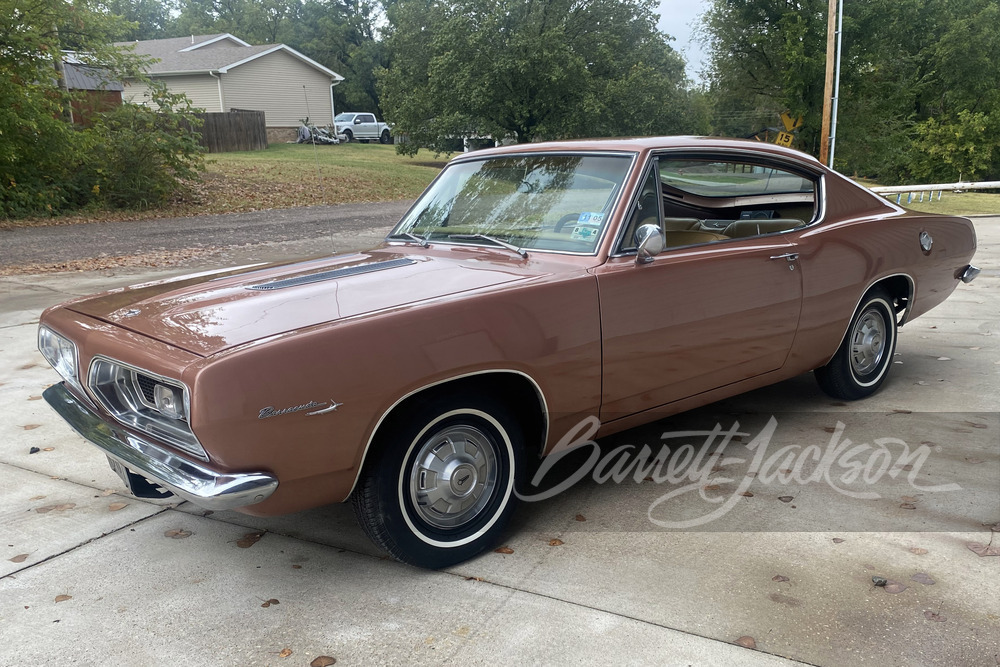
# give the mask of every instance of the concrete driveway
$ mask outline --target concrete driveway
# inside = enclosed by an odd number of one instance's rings
[[[0,277],[0,665],[68,664],[307,665],[320,656],[333,656],[339,664],[558,664],[783,665],[1000,665],[1000,559],[987,548],[999,548],[1000,496],[1000,218],[976,219],[982,275],[936,310],[902,328],[893,373],[879,395],[849,406],[822,395],[807,375],[603,441],[603,455],[622,445],[663,444],[664,434],[734,426],[742,433],[719,452],[702,437],[686,437],[703,457],[699,475],[666,482],[642,475],[597,483],[593,474],[552,499],[523,504],[500,553],[491,552],[444,572],[421,571],[386,559],[363,537],[348,506],[333,506],[285,517],[263,519],[129,497],[98,451],[71,432],[39,397],[57,378],[34,348],[38,315],[45,306],[79,295],[179,272],[138,269]],[[378,235],[352,231],[351,236],[224,251],[226,261],[286,255],[295,249],[321,253]],[[838,464],[807,481],[823,464],[800,456],[806,444],[827,451],[833,438],[858,444],[855,469]],[[763,466],[750,449],[774,415],[776,425]],[[217,256],[191,260],[185,268],[215,265]],[[670,438],[673,454],[682,453],[679,439]]]

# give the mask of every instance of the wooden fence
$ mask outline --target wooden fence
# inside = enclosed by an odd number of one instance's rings
[[[208,149],[208,153],[261,150],[266,149],[268,145],[264,111],[234,109],[229,112],[215,112],[195,114],[196,117],[202,119],[203,124],[200,129],[202,145]]]

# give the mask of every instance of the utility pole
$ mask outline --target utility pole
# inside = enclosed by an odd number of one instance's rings
[[[839,96],[840,68],[842,41],[843,0],[829,0],[827,46],[823,114],[821,132],[820,161],[832,168],[834,159]]]
[[[827,45],[826,50],[826,63],[820,151],[819,159],[822,164],[829,164],[830,131],[831,127],[833,91],[834,87],[835,54],[837,7],[837,0],[829,0]]]

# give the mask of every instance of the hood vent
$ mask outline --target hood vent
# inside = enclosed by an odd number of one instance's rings
[[[336,279],[415,264],[416,260],[405,258],[390,260],[365,264],[284,279],[249,286],[245,289],[260,291],[266,291],[286,288]]]

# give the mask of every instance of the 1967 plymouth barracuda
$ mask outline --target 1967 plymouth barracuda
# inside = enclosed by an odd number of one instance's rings
[[[585,417],[600,418],[598,437],[811,371],[826,392],[842,399],[862,399],[879,389],[892,365],[898,327],[941,303],[962,282],[974,279],[975,230],[967,219],[907,212],[800,153],[767,144],[709,138],[641,138],[518,145],[463,155],[451,161],[386,238],[373,250],[290,263],[245,267],[153,282],[67,302],[44,312],[39,329],[39,350],[65,380],[44,392],[48,403],[76,430],[102,450],[136,496],[172,493],[203,507],[269,516],[351,499],[361,525],[374,542],[398,560],[433,568],[459,562],[490,546],[504,528],[531,467]]]

